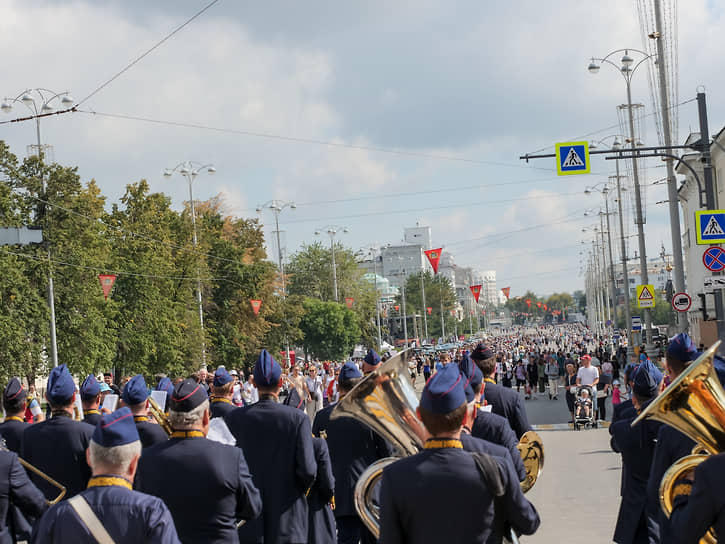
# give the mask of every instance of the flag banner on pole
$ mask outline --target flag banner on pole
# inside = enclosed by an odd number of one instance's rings
[[[348,309],[351,309],[353,305],[354,301],[354,298],[350,297],[346,297],[345,299],[345,303],[346,303]]]
[[[470,286],[470,289],[474,296],[476,302],[478,303],[481,292],[482,285],[478,284],[480,285],[476,285]]]
[[[426,307],[426,308],[428,315],[431,315],[432,313],[432,307]]]
[[[437,274],[440,259],[442,250],[442,248],[433,249],[424,251],[424,252],[428,259],[435,274]]]
[[[547,310],[548,309],[546,304],[543,305],[544,310]]]
[[[261,307],[262,300],[250,299],[250,303],[254,313],[256,317],[257,316]]]
[[[537,302],[536,304],[538,308],[541,308],[542,307],[542,303],[541,302]]]
[[[399,311],[400,307],[399,305],[395,305],[394,308],[397,311],[395,312]]]
[[[102,289],[104,295],[104,299],[107,300],[108,297],[117,277],[116,275],[110,274],[99,274],[99,279]]]
[[[510,287],[505,287],[501,289],[507,300],[509,300],[510,291]]]
[[[531,304],[531,300],[530,299],[526,299],[525,303],[528,305],[526,306],[530,308]]]

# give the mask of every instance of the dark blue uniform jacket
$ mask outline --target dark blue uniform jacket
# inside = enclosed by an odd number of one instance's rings
[[[210,409],[210,414],[212,418],[220,417],[224,417],[237,408],[234,404],[230,402],[225,402],[229,399],[212,399]]]
[[[531,429],[528,420],[524,405],[519,394],[512,389],[506,388],[498,384],[492,383],[487,381],[483,391],[483,395],[488,405],[492,405],[492,412],[507,419],[518,441],[523,434]]]
[[[69,416],[55,415],[50,419],[30,426],[24,431],[21,457],[66,487],[66,498],[72,497],[85,489],[92,472],[86,462],[86,452],[94,427],[86,423],[75,421]],[[45,495],[50,501],[57,496],[58,490],[36,475],[30,474],[31,479]]]
[[[259,402],[233,411],[224,420],[237,441],[237,446],[241,448],[249,466],[254,483],[261,493],[263,504],[262,515],[257,519],[249,522],[239,529],[239,538],[242,543],[289,544],[308,542],[308,509],[305,494],[316,477],[317,465],[314,453],[310,423],[305,413],[262,396]]]
[[[0,425],[0,438],[4,439],[6,448],[15,453],[20,454],[21,450],[23,433],[30,425],[23,421],[7,420]]]
[[[333,499],[335,484],[328,450],[325,440],[321,438],[313,438],[313,443],[317,465],[317,475],[308,496],[309,518],[309,533],[308,542],[316,544],[333,544],[337,543],[335,520],[329,503]]]
[[[150,421],[146,418],[141,418],[137,419],[134,417],[136,426],[142,446],[144,449],[159,443],[166,442],[169,438],[167,434],[160,425]]]
[[[479,410],[473,424],[470,435],[506,447],[509,451],[520,482],[526,480],[526,470],[519,452],[517,448],[518,442],[515,434],[511,428],[509,423],[506,419],[500,415]]]
[[[236,525],[238,520],[255,518],[261,512],[261,498],[253,483],[244,457],[238,448],[209,440],[203,437],[187,438],[173,438],[144,450],[140,459],[135,484],[138,490],[161,498],[171,511],[180,540],[185,543],[238,543]]]
[[[11,505],[18,508],[25,517],[39,517],[47,508],[45,498],[42,493],[29,479],[25,471],[18,460],[18,456],[12,452],[4,452],[0,453],[0,544],[9,544],[14,542],[14,536],[15,528],[7,525],[6,521],[13,518],[10,509]]]

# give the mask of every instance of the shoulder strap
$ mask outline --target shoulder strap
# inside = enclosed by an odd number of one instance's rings
[[[99,544],[116,544],[104,527],[83,496],[79,494],[68,500],[68,502],[76,512],[80,518],[82,522]]]
[[[498,464],[492,456],[483,452],[476,452],[472,454],[474,461],[486,484],[490,492],[497,498],[504,495],[505,490]]]

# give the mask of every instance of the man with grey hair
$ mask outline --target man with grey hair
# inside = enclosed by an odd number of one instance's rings
[[[174,431],[168,441],[145,449],[139,465],[136,483],[137,489],[161,498],[168,506],[174,519],[179,536],[183,542],[226,543],[238,543],[237,522],[256,518],[263,508],[260,493],[253,483],[242,449],[205,439],[209,431],[210,405],[205,389],[193,379],[186,379],[176,385],[170,399],[169,422]]]
[[[59,503],[46,512],[33,531],[33,542],[54,543],[72,542],[81,544],[127,542],[174,544],[180,542],[170,513],[161,499],[131,490],[142,448],[132,414],[127,406],[109,414],[103,414],[93,433],[85,456],[93,472],[87,489],[69,500]]]

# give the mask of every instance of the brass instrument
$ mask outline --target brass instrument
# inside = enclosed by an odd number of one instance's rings
[[[46,503],[51,506],[62,500],[66,493],[66,488],[54,479],[39,469],[18,456],[18,460],[25,469],[32,472],[46,481],[52,486],[57,488],[60,492],[57,497],[50,501],[46,499]],[[10,452],[10,450],[5,447],[4,439],[0,444],[0,451]]]
[[[379,507],[373,503],[374,489],[379,482],[385,467],[401,458],[415,454],[420,450],[429,434],[415,414],[419,401],[409,376],[408,363],[412,355],[410,350],[406,350],[389,359],[376,370],[367,376],[338,402],[330,418],[350,417],[363,423],[396,447],[395,456],[381,459],[370,465],[360,476],[354,490],[354,502],[357,513],[367,528],[378,538],[380,533],[379,520]],[[533,486],[543,467],[543,443],[537,434],[531,431],[522,436],[519,448],[527,470],[527,480],[521,484],[524,493]],[[514,531],[508,537],[512,543],[517,541]]]
[[[163,429],[170,437],[173,432],[173,428],[172,428],[167,416],[163,411],[155,400],[149,395],[148,399],[148,409],[152,416]]]
[[[725,451],[725,393],[714,369],[714,357],[721,342],[719,341],[714,344],[684,370],[659,397],[654,400],[633,422],[633,426],[648,418],[660,421],[678,430],[696,442],[692,454],[678,460],[669,468],[663,477],[659,487],[660,505],[668,518],[672,512],[674,483],[687,472],[693,470],[711,454],[715,454]],[[717,541],[711,529],[700,542],[713,544]]]

